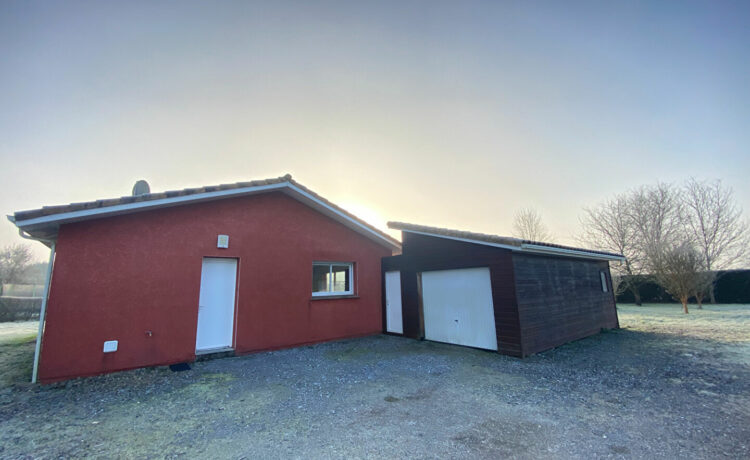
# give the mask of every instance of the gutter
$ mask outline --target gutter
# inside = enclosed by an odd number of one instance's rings
[[[48,266],[46,271],[44,289],[40,311],[37,339],[36,340],[31,383],[37,383],[42,341],[46,316],[46,312],[53,266],[56,252],[56,241],[36,238],[29,235],[25,234],[23,230],[19,228],[19,235],[23,238],[44,243],[50,245],[50,254],[48,262]]]

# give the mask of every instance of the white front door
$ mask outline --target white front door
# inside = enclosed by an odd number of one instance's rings
[[[428,340],[450,343],[485,349],[497,350],[497,342],[490,275],[489,268],[473,268],[453,270],[422,272],[422,293],[425,335]]]
[[[390,271],[385,273],[386,301],[386,331],[389,332],[403,334],[403,329],[401,293],[400,271]]]
[[[202,268],[197,331],[196,340],[196,351],[198,352],[232,347],[234,321],[237,260],[229,258],[204,258]]]

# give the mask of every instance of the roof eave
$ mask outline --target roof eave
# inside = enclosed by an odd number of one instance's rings
[[[592,252],[581,250],[554,247],[542,245],[523,243],[519,249],[523,252],[562,256],[567,257],[571,257],[591,259],[611,261],[625,261],[625,257],[617,255]]]
[[[341,210],[337,207],[323,201],[314,194],[310,192],[293,181],[286,183],[289,189],[294,191],[295,193],[316,205],[334,214],[333,218],[337,220],[343,219],[347,222],[349,227],[354,226],[368,233],[368,237],[384,244],[391,249],[401,250],[401,244],[396,240],[387,235],[382,234],[373,228],[360,222],[356,219]]]
[[[516,251],[520,249],[520,247],[506,244],[499,243],[466,238],[455,236],[451,236],[438,233],[434,233],[423,231],[414,230],[401,228],[400,231],[410,233],[441,238],[446,239],[457,241],[477,244],[511,250]]]
[[[273,184],[195,194],[152,200],[140,201],[136,202],[54,214],[23,220],[19,220],[14,223],[20,228],[32,228],[47,224],[61,224],[101,217],[131,213],[151,208],[153,209],[197,202],[261,192],[284,187],[289,184],[287,182]]]
[[[444,234],[400,228],[402,232],[412,233],[457,241],[470,243],[500,248],[518,252],[542,255],[559,256],[586,259],[613,261],[624,261],[625,257],[612,254],[608,254],[572,249],[526,243],[522,243],[518,246],[455,236],[445,235]]]
[[[7,216],[17,227],[33,235],[34,231],[55,230],[62,224],[133,213],[142,211],[215,200],[264,193],[272,191],[294,191],[293,197],[337,220],[357,232],[391,249],[400,249],[400,244],[395,240],[358,221],[344,212],[302,189],[290,180],[283,182],[187,195],[95,208],[49,215],[23,220],[17,220],[12,216]],[[298,199],[303,196],[304,200]]]

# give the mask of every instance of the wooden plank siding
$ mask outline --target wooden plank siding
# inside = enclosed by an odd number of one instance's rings
[[[540,352],[599,332],[603,329],[619,327],[608,262],[556,257],[532,255],[516,253],[512,255],[514,272],[523,356]],[[606,274],[608,293],[602,290],[600,275],[602,271]]]
[[[428,271],[484,267],[489,267],[490,273],[498,348],[498,352],[514,356],[522,356],[521,336],[515,289],[512,253],[505,249],[404,232],[401,255],[384,258],[382,264],[383,278],[386,271],[401,270],[401,277],[404,336],[420,339],[424,338],[424,330],[421,324],[420,297],[418,282],[418,274]]]

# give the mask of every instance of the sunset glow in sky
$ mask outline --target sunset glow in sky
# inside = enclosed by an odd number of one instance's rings
[[[536,207],[559,243],[571,243],[582,207],[644,183],[679,182],[688,177],[719,179],[732,186],[745,213],[750,213],[750,2],[251,2],[62,2],[4,1],[0,5],[0,171],[2,212],[127,195],[136,179],[147,179],[155,191],[281,176],[286,173],[323,196],[379,226],[391,220],[509,235],[513,213],[522,207]],[[21,241],[10,221],[0,225],[0,245]],[[41,244],[35,243],[39,260],[47,256]]]

